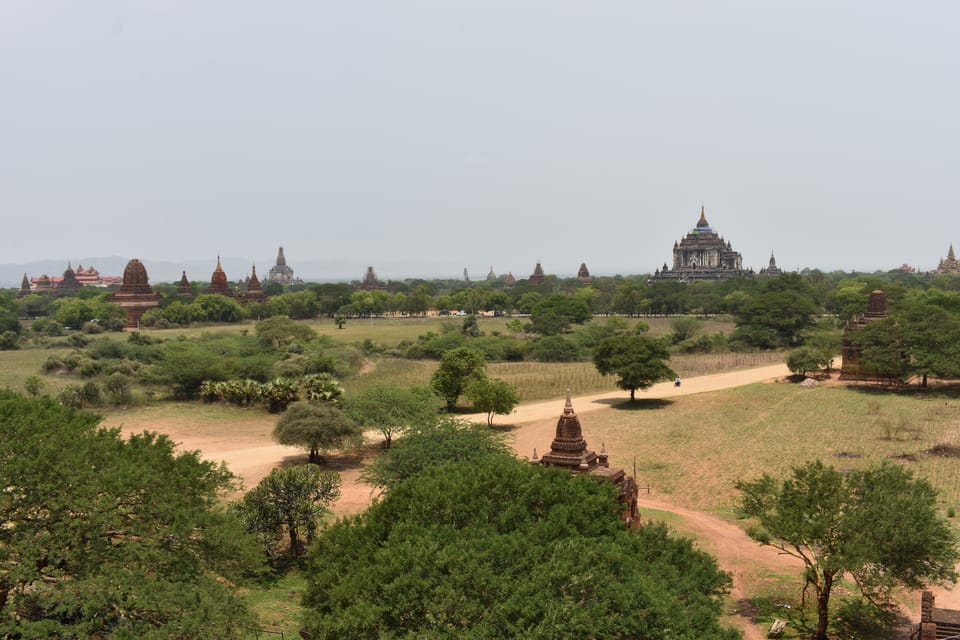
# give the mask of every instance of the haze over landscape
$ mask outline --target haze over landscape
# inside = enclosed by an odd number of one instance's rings
[[[671,258],[671,246],[695,225],[702,204],[711,223],[743,256],[744,267],[761,268],[773,252],[784,269],[886,270],[905,264],[932,270],[952,242],[956,215],[960,43],[954,33],[960,12],[956,3],[580,2],[439,2],[260,3],[254,2],[146,3],[9,0],[0,5],[0,207],[9,229],[0,238],[0,265],[22,265],[46,259],[57,265],[97,256],[141,257],[146,263],[209,264],[190,278],[207,279],[218,254],[269,269],[281,244],[299,277],[356,279],[372,264],[383,278],[484,276],[489,268],[525,278],[539,259],[548,273],[571,275],[583,260],[594,274],[648,273]]]

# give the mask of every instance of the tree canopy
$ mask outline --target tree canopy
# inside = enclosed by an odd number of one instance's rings
[[[434,372],[431,378],[431,386],[436,393],[446,401],[448,409],[454,408],[458,400],[469,382],[477,378],[482,378],[486,376],[486,364],[485,357],[482,351],[471,347],[457,347],[445,352],[442,356],[438,369]]]
[[[309,451],[309,462],[314,463],[320,462],[320,451],[331,449],[340,449],[358,445],[362,440],[362,429],[339,409],[330,402],[300,401],[290,405],[282,415],[273,429],[273,439],[283,445],[301,446]]]
[[[238,521],[215,506],[224,492],[233,486],[227,468],[201,459],[197,452],[177,453],[174,443],[164,436],[148,433],[122,438],[119,429],[98,429],[98,417],[61,407],[48,398],[25,398],[0,390],[0,523],[0,636],[14,638],[171,638],[241,638],[250,618],[244,606],[221,579],[235,580],[262,571],[262,556],[254,538],[244,533]]]
[[[936,507],[937,492],[926,480],[914,478],[909,471],[890,463],[867,469],[843,473],[818,461],[795,467],[787,478],[779,481],[767,474],[756,480],[738,482],[737,487],[743,494],[739,506],[741,515],[754,519],[756,525],[747,530],[758,541],[804,562],[804,591],[813,587],[817,601],[818,618],[814,636],[815,640],[826,640],[829,620],[829,601],[836,583],[848,573],[866,597],[875,603],[886,602],[892,587],[900,585],[917,589],[930,582],[941,582],[956,579],[954,568],[960,557],[952,528],[939,514]]]
[[[475,410],[487,413],[487,424],[492,425],[495,414],[508,415],[519,402],[520,398],[515,388],[504,380],[490,379],[485,377],[472,380],[467,386],[465,392]]]
[[[277,347],[283,347],[295,341],[308,342],[317,336],[316,332],[310,327],[304,324],[296,322],[285,316],[279,315],[259,321],[255,326],[256,335],[262,341]]]
[[[445,417],[434,423],[413,428],[395,442],[394,446],[377,458],[361,472],[362,481],[377,487],[388,488],[429,468],[457,462],[474,462],[490,457],[512,457],[512,451],[501,433],[485,428],[478,424]]]
[[[664,525],[651,523],[639,530],[627,530],[618,519],[614,486],[503,456],[493,456],[476,463],[462,462],[427,468],[390,488],[381,501],[354,519],[339,522],[322,533],[310,550],[307,579],[305,628],[317,638],[378,637],[558,638],[565,637],[665,639],[669,638],[734,639],[738,633],[718,626],[722,598],[731,581],[707,554],[695,549],[690,541],[671,535]]]
[[[410,427],[422,427],[435,423],[438,419],[443,402],[431,389],[424,387],[403,387],[384,385],[374,385],[348,397],[345,410],[349,416],[362,426],[377,428],[385,437],[385,446],[389,448],[395,435]]]
[[[602,340],[595,349],[593,360],[597,369],[602,375],[617,375],[617,387],[630,392],[630,400],[634,402],[636,389],[647,389],[655,383],[673,378],[677,375],[665,362],[671,356],[663,341],[646,335],[634,335],[616,335]]]
[[[268,556],[274,557],[280,540],[285,533],[289,542],[289,553],[294,557],[300,556],[301,538],[305,537],[307,543],[312,542],[318,530],[321,518],[329,512],[328,505],[339,497],[341,484],[339,473],[321,470],[316,464],[306,465],[275,468],[238,502],[235,506],[248,531],[261,537]]]

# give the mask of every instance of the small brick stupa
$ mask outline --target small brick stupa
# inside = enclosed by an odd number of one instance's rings
[[[137,259],[131,259],[125,267],[122,284],[118,292],[109,298],[109,301],[124,308],[127,314],[126,328],[135,328],[139,326],[140,319],[147,310],[158,307],[160,296],[153,291],[149,284],[146,270],[143,264]]]
[[[251,274],[246,283],[246,290],[243,296],[243,302],[247,303],[258,302],[263,302],[267,299],[256,273],[256,268],[253,264]]]
[[[177,284],[177,295],[182,298],[187,299],[194,299],[194,294],[192,288],[184,270],[183,269],[181,278]]]
[[[211,278],[211,284],[207,291],[208,294],[222,295],[226,297],[234,297],[234,292],[230,289],[227,276],[223,270],[221,265],[220,256],[217,256],[217,264]]]
[[[534,285],[542,285],[545,279],[545,275],[541,265],[540,261],[537,261],[534,271],[531,275],[528,280],[529,284]]]
[[[588,450],[579,419],[573,408],[569,390],[564,408],[557,424],[555,437],[551,444],[550,451],[539,459],[540,464],[568,469],[574,475],[587,474],[612,483],[618,488],[618,502],[621,506],[621,518],[628,527],[637,528],[640,523],[637,501],[639,492],[635,479],[626,475],[623,469],[609,469],[608,457],[602,445],[600,454]],[[536,450],[533,457],[536,461]]]
[[[585,263],[581,263],[578,273],[577,277],[579,281],[585,284],[588,284],[592,282],[592,278],[587,267]]]

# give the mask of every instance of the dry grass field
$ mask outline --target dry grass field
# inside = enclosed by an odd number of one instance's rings
[[[734,484],[738,478],[752,478],[764,472],[783,474],[793,465],[818,458],[839,468],[855,468],[887,460],[905,467],[930,480],[941,492],[944,512],[960,509],[960,400],[951,393],[897,393],[831,384],[809,387],[788,383],[754,385],[673,399],[638,401],[635,405],[621,404],[608,411],[594,413],[583,419],[585,433],[594,442],[603,441],[616,463],[631,467],[635,458],[640,485],[651,485],[655,493],[687,508],[730,516],[736,495]]]

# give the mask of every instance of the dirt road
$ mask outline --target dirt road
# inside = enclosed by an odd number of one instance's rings
[[[208,459],[224,462],[242,481],[245,488],[253,487],[276,466],[302,462],[306,456],[300,448],[276,445],[269,438],[275,416],[263,416],[262,423],[237,430],[227,425],[200,430],[185,420],[140,420],[134,415],[123,415],[123,431],[136,432],[148,429],[165,433],[187,450],[198,450]],[[641,508],[670,512],[682,518],[684,531],[696,538],[703,549],[715,555],[720,566],[734,574],[733,598],[738,601],[746,596],[742,576],[758,567],[777,572],[790,572],[796,565],[791,559],[760,547],[746,536],[740,528],[714,516],[677,507],[645,494],[641,499]],[[552,440],[557,419],[562,411],[564,399],[522,404],[509,417],[497,416],[497,422],[514,424],[513,444],[518,455],[525,457],[532,455],[534,447],[544,447]],[[656,385],[646,391],[637,392],[637,398],[664,398],[719,390],[773,379],[790,374],[784,364],[686,379],[679,388],[671,382]],[[341,473],[343,485],[342,496],[334,506],[335,513],[346,515],[363,511],[375,495],[368,486],[359,482],[359,474],[364,462],[357,456],[332,456],[327,465]],[[579,415],[600,411],[629,399],[629,393],[617,390],[606,393],[575,397],[572,401]],[[735,615],[728,620],[743,630],[748,640],[764,638],[763,631],[744,617]],[[485,422],[486,415],[474,415],[467,418]]]
[[[185,420],[140,420],[128,414],[123,416],[123,429],[129,433],[148,429],[168,434],[185,449],[201,451],[208,459],[225,462],[232,471],[242,479],[246,488],[254,487],[273,467],[305,461],[305,455],[301,449],[273,444],[269,435],[275,416],[263,416],[261,424],[243,429],[240,435],[228,425],[201,431]],[[763,574],[799,574],[799,561],[759,545],[748,537],[741,528],[716,516],[679,507],[655,495],[640,494],[640,509],[669,512],[682,519],[678,527],[687,535],[696,539],[700,547],[716,556],[721,567],[734,575],[733,597],[738,606],[751,590],[745,583]],[[496,424],[513,424],[513,447],[521,457],[530,457],[535,446],[541,450],[551,442],[564,399],[522,404],[509,416],[497,416]],[[656,385],[647,391],[637,392],[637,398],[665,398],[719,390],[776,379],[790,374],[785,365],[773,365],[734,372],[684,379],[679,389],[671,382]],[[328,460],[329,467],[340,472],[343,483],[342,496],[334,506],[335,513],[346,515],[363,511],[373,498],[374,492],[358,480],[363,461],[359,456],[334,456]],[[608,393],[580,396],[572,399],[575,410],[581,415],[603,410],[630,399],[627,392],[613,391]],[[759,640],[765,637],[765,630],[737,612],[727,617],[729,622],[742,630],[747,640]],[[937,590],[937,606],[953,606],[960,596],[949,591]],[[466,417],[483,422],[487,416],[478,414]]]

